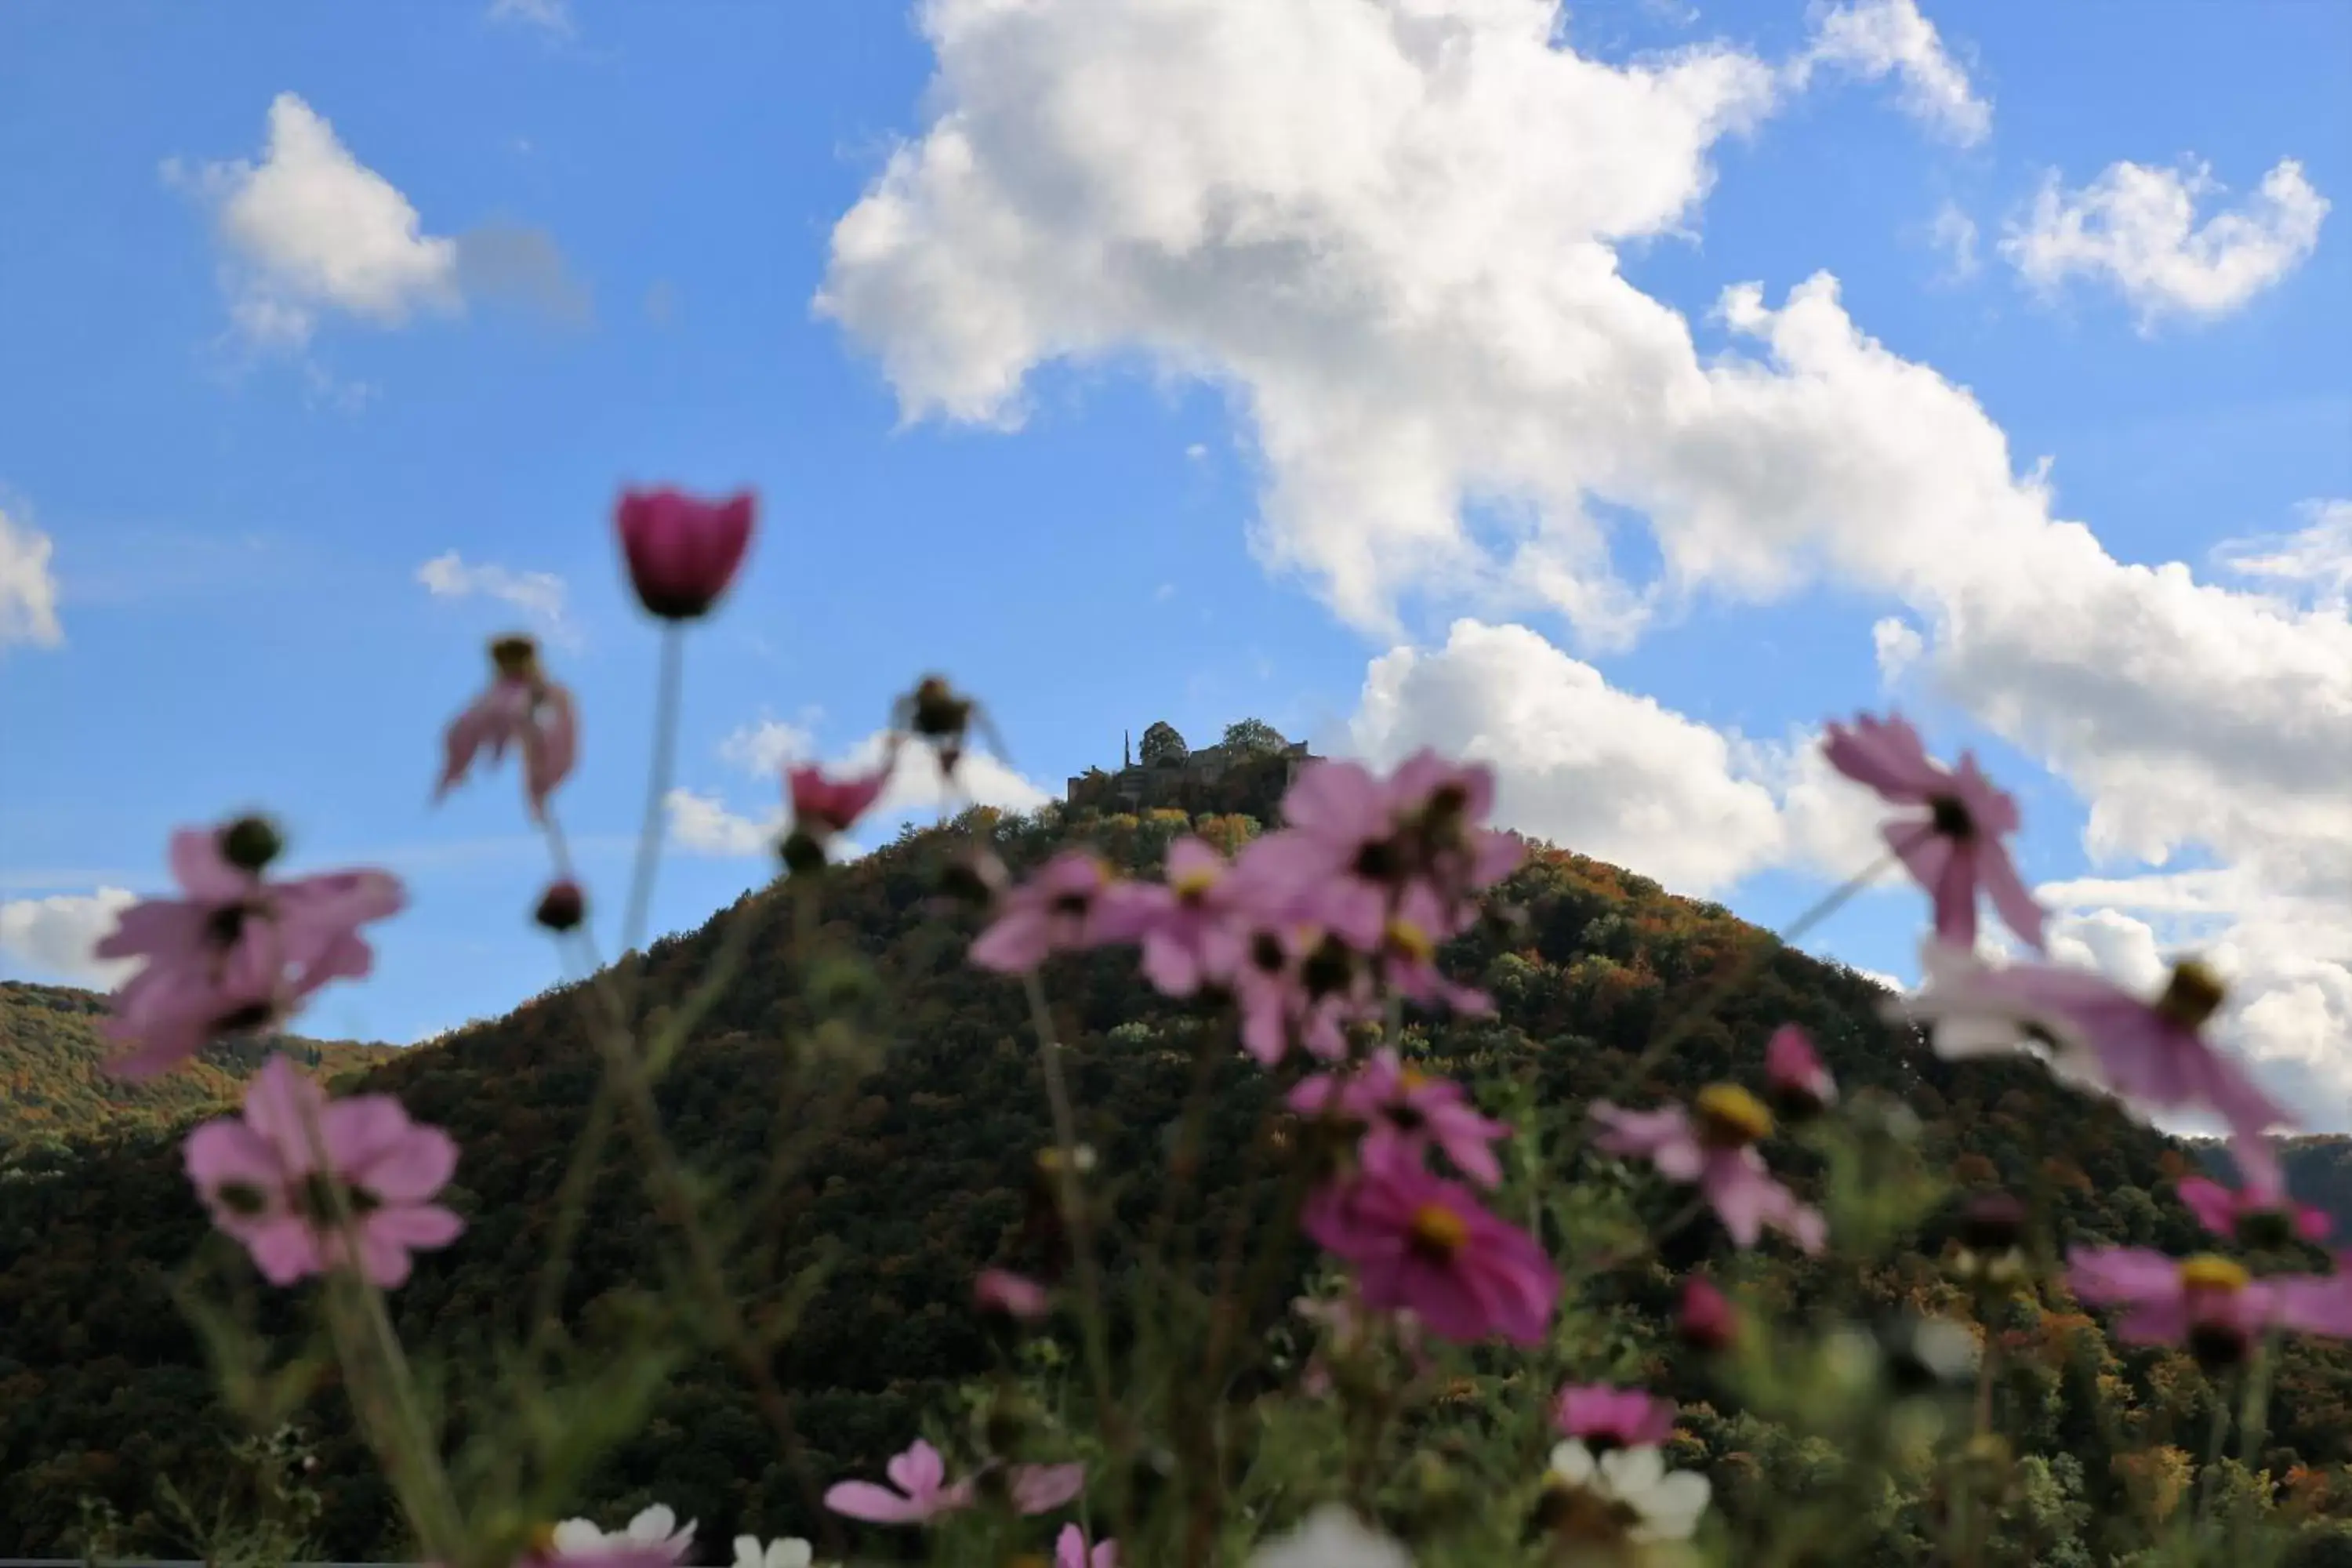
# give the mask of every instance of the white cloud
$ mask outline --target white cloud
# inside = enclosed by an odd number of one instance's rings
[[[189,191],[210,205],[223,252],[233,327],[248,343],[260,348],[299,349],[309,342],[324,313],[340,312],[382,327],[399,327],[418,314],[456,312],[475,293],[520,297],[562,317],[585,312],[586,292],[569,275],[552,241],[535,229],[496,222],[457,237],[429,235],[411,201],[384,176],[359,162],[327,121],[294,92],[280,92],[269,105],[267,143],[260,162],[210,162],[192,171],[175,157],[162,165],[165,182]]]
[[[1472,609],[1485,624],[1557,614],[1590,645],[1633,637],[1654,602],[1703,586],[1720,598],[1775,599],[1825,582],[1899,610],[1919,644],[1912,665],[1988,728],[2058,771],[2090,805],[2089,850],[2126,862],[2200,850],[2253,886],[2299,895],[2352,885],[2352,626],[2343,611],[2199,582],[2186,565],[2118,563],[2084,524],[2057,516],[2046,465],[2018,463],[2003,433],[1964,388],[1867,336],[1821,273],[1770,303],[1759,284],[1727,288],[1717,312],[1734,347],[1701,357],[1687,321],[1618,270],[1621,242],[1687,227],[1710,183],[1713,142],[1765,117],[1786,74],[1719,46],[1615,67],[1553,45],[1554,9],[1533,0],[1374,0],[1268,6],[1246,1],[937,0],[922,16],[940,62],[932,121],[838,224],[821,304],[879,357],[908,416],[1017,424],[1024,379],[1041,363],[1126,355],[1222,386],[1247,421],[1266,477],[1253,542],[1265,563],[1302,575],[1345,620],[1400,642],[1405,602]],[[1732,874],[1744,857],[1801,855],[1800,775],[1771,776],[1759,755],[1720,768],[1664,713],[1642,735],[1685,750],[1702,818],[1731,837],[1727,847],[1668,847],[1688,883]],[[1406,658],[1389,677],[1435,739],[1465,722],[1411,699],[1502,646],[1487,640]],[[1657,583],[1626,583],[1587,503],[1647,519],[1664,564]],[[1577,765],[1536,749],[1534,779]],[[1780,801],[1777,847],[1763,808]]]
[[[690,853],[717,857],[736,858],[774,853],[786,817],[781,806],[758,818],[736,815],[719,796],[680,787],[670,790],[664,799],[669,839],[678,847]]]
[[[0,952],[44,974],[98,988],[111,988],[136,967],[135,962],[97,960],[92,952],[97,942],[112,931],[119,913],[137,901],[136,895],[121,888],[103,887],[89,894],[69,894],[0,901]]]
[[[2197,203],[2221,189],[2202,163],[2178,171],[2118,161],[2082,189],[2066,191],[2055,171],[2048,175],[2026,220],[2010,225],[2000,249],[2029,283],[2053,292],[2073,277],[2091,278],[2115,288],[2136,310],[2144,331],[2168,317],[2216,318],[2230,313],[2285,278],[2313,252],[2329,204],[2307,181],[2297,160],[2283,158],[2263,178],[2256,194],[2242,205],[2197,222]]]
[[[1888,616],[1874,622],[1872,630],[1874,657],[1884,682],[1892,686],[1919,657],[1925,648],[1924,638],[1916,628],[1897,617]]]
[[[1974,219],[1954,203],[1948,200],[1938,210],[1930,230],[1931,243],[1946,257],[1948,275],[1954,281],[1963,281],[1977,275],[1981,266],[1978,252],[1979,228]]]
[[[2215,552],[2219,563],[2237,575],[2281,584],[2309,598],[2316,608],[2343,612],[2352,596],[2352,500],[2306,501],[2301,510],[2309,521],[2304,529],[2291,533],[2227,542]]]
[[[1801,87],[1816,65],[1833,65],[1872,80],[1895,74],[1903,84],[1902,102],[1907,112],[1958,144],[1970,146],[1990,132],[1991,107],[1973,90],[1966,71],[1948,55],[1936,28],[1919,11],[1914,0],[1853,0],[1818,13],[1812,47],[1790,65],[1790,74]]]
[[[754,776],[775,779],[788,764],[807,760],[815,753],[814,738],[806,728],[772,719],[764,719],[756,724],[740,725],[722,741],[718,752],[721,759]]]
[[[415,579],[436,597],[459,598],[479,595],[495,599],[521,611],[557,641],[576,645],[577,635],[566,617],[567,587],[560,576],[547,572],[517,572],[491,563],[467,564],[454,549],[425,562],[416,571]]]
[[[569,0],[491,0],[488,14],[492,20],[532,26],[560,37],[572,37],[575,26]]]
[[[5,510],[0,510],[0,648],[15,641],[40,647],[58,647],[64,639],[57,612],[58,584],[51,564],[53,543],[48,536],[30,524],[13,520]]]

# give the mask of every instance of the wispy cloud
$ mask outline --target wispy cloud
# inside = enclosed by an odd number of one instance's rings
[[[58,585],[51,565],[54,543],[46,533],[0,510],[0,647],[18,642],[51,648],[63,642],[62,627],[57,613]]]
[[[492,0],[487,15],[494,21],[533,26],[559,37],[570,37],[577,30],[569,0]]]
[[[530,616],[553,641],[576,647],[581,638],[566,616],[567,589],[562,578],[547,572],[518,572],[492,563],[467,564],[455,549],[425,562],[416,571],[415,579],[436,597],[459,599],[479,595],[508,604]]]
[[[1821,13],[1811,47],[1789,66],[1790,79],[1801,88],[1818,65],[1831,65],[1872,80],[1893,75],[1903,83],[1902,103],[1906,112],[1955,142],[1969,146],[1982,140],[1990,131],[1991,107],[1973,89],[1967,73],[1946,49],[1936,27],[1920,13],[1914,0],[1853,0]]]

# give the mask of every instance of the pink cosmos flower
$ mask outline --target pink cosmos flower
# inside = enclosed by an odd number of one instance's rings
[[[615,521],[634,587],[643,605],[655,616],[668,620],[689,620],[704,615],[730,585],[744,556],[753,527],[756,498],[747,490],[713,502],[666,488],[648,491],[625,490],[616,506]]]
[[[1719,1083],[1701,1091],[1696,1121],[1680,1105],[1646,1112],[1623,1110],[1605,1100],[1593,1102],[1591,1114],[1604,1131],[1596,1142],[1605,1152],[1648,1159],[1662,1175],[1677,1182],[1696,1184],[1738,1246],[1753,1247],[1766,1226],[1783,1232],[1806,1253],[1818,1253],[1826,1241],[1826,1226],[1820,1212],[1800,1203],[1787,1188],[1771,1177],[1755,1144],[1770,1132],[1770,1113],[1742,1089]]]
[[[887,750],[882,763],[869,773],[835,779],[827,775],[822,768],[812,765],[794,766],[786,773],[788,795],[793,825],[821,842],[848,829],[871,808],[888,784],[897,757],[894,745]]]
[[[1766,1079],[1777,1096],[1792,1106],[1816,1110],[1834,1103],[1838,1096],[1835,1082],[1823,1065],[1806,1031],[1799,1026],[1788,1023],[1776,1030],[1768,1042],[1766,1056]]]
[[[1245,957],[1233,982],[1244,1048],[1264,1066],[1274,1067],[1295,1043],[1320,1060],[1337,1060],[1347,1055],[1346,1024],[1366,1014],[1371,1002],[1345,951],[1317,927],[1306,925],[1255,931],[1248,940]]]
[[[1394,1047],[1382,1047],[1353,1072],[1327,1073],[1306,1079],[1294,1088],[1287,1098],[1288,1108],[1305,1116],[1320,1116],[1336,1102],[1338,1115],[1365,1126],[1364,1159],[1382,1159],[1386,1144],[1395,1143],[1407,1158],[1416,1158],[1433,1142],[1470,1181],[1490,1189],[1501,1181],[1500,1166],[1490,1144],[1510,1133],[1509,1126],[1479,1115],[1458,1083],[1403,1066]]]
[[[1454,983],[1441,973],[1434,961],[1438,948],[1475,920],[1475,908],[1466,904],[1449,907],[1428,883],[1415,882],[1404,889],[1384,927],[1377,950],[1380,975],[1390,989],[1407,999],[1426,1005],[1441,1004],[1467,1017],[1492,1014],[1492,999],[1479,990]]]
[[[1107,940],[1139,942],[1143,973],[1157,990],[1171,997],[1191,997],[1205,984],[1229,984],[1247,953],[1251,883],[1210,844],[1189,835],[1173,841],[1167,849],[1164,883],[1122,881],[1105,892],[1099,927]]]
[[[973,1500],[973,1483],[968,1479],[947,1485],[943,1458],[929,1442],[919,1438],[904,1452],[888,1460],[886,1469],[891,1487],[856,1480],[836,1483],[824,1493],[824,1504],[835,1512],[863,1521],[882,1523],[916,1523],[969,1507]]]
[[[2352,1281],[2341,1276],[2276,1275],[2255,1279],[2235,1262],[2210,1254],[2179,1259],[2144,1247],[2071,1249],[2067,1275],[2069,1289],[2085,1305],[2124,1308],[2115,1328],[2119,1337],[2133,1342],[2189,1344],[2226,1360],[2242,1352],[2251,1341],[2271,1328],[2352,1338]]]
[[[657,1504],[638,1512],[623,1531],[605,1532],[586,1519],[571,1519],[551,1528],[542,1547],[523,1559],[534,1568],[551,1568],[557,1564],[578,1564],[587,1568],[666,1568],[681,1561],[693,1545],[697,1521],[678,1528],[672,1509]]]
[[[1738,1313],[1723,1292],[1704,1278],[1693,1277],[1685,1282],[1677,1312],[1676,1330],[1682,1339],[1696,1349],[1711,1352],[1729,1346],[1738,1335]]]
[[[373,952],[357,932],[362,924],[396,914],[406,903],[402,883],[381,870],[350,870],[284,881],[267,880],[261,873],[278,848],[277,833],[259,818],[246,818],[218,830],[179,829],[170,838],[169,862],[185,899],[144,900],[121,912],[114,930],[93,949],[100,959],[142,958],[147,962],[114,994],[106,1033],[134,1050],[111,1064],[113,1071],[131,1078],[150,1077],[194,1055],[218,1035],[280,1026],[312,994],[335,978],[363,978],[372,969]]]
[[[1086,1469],[1082,1463],[1014,1466],[1010,1478],[1010,1495],[1016,1510],[1025,1516],[1047,1512],[1065,1506],[1084,1491]]]
[[[566,688],[544,676],[534,642],[528,637],[511,636],[494,640],[490,649],[494,671],[491,684],[447,726],[444,735],[445,762],[435,793],[436,803],[467,775],[477,754],[487,749],[493,763],[502,758],[509,743],[521,753],[527,798],[534,819],[544,819],[547,800],[574,768],[578,751],[578,719],[572,697]]]
[[[1113,874],[1099,856],[1088,849],[1072,847],[1056,855],[1031,879],[1007,890],[999,902],[995,919],[972,944],[970,955],[974,964],[1001,973],[1024,973],[1034,970],[1055,952],[1095,947],[1103,941],[1100,914],[1102,895],[1113,885]]]
[[[1674,1432],[1675,1404],[1636,1390],[1622,1390],[1605,1384],[1563,1386],[1556,1399],[1553,1420],[1564,1436],[1585,1439],[1591,1448],[1595,1439],[1622,1447],[1662,1447]]]
[[[1117,1568],[1120,1560],[1116,1542],[1107,1541],[1089,1546],[1087,1535],[1076,1523],[1066,1524],[1057,1541],[1054,1568]]]
[[[1916,731],[1899,715],[1882,721],[1864,714],[1851,727],[1830,723],[1822,752],[1834,768],[1897,805],[1923,807],[1923,815],[1893,819],[1883,829],[1888,844],[1932,897],[1937,936],[1964,948],[1974,945],[1977,891],[1981,885],[2008,925],[2037,950],[2043,948],[2045,912],[2027,891],[2001,839],[2020,826],[2016,802],[1982,775],[1971,753],[1963,752],[1957,772],[1930,759]]]
[[[2249,1185],[2273,1191],[2283,1189],[2278,1161],[2264,1134],[2293,1119],[2258,1087],[2238,1060],[2205,1039],[2201,1031],[2221,1005],[2225,989],[2209,969],[2193,960],[2178,963],[2165,991],[2150,1003],[2088,970],[2046,964],[1985,965],[1969,952],[1930,939],[1922,947],[1923,987],[1887,1005],[1894,1015],[1933,1025],[1933,1045],[1940,1056],[1963,1057],[2012,1050],[2031,1037],[2050,1045],[2056,1067],[2104,1084],[2126,1099],[2155,1110],[2212,1110],[2231,1127],[2240,1166]]]
[[[1045,1287],[1027,1277],[1002,1268],[983,1269],[975,1279],[974,1300],[982,1310],[997,1311],[1020,1321],[1034,1321],[1045,1316],[1051,1308],[1050,1295]]]
[[[330,1183],[341,1184],[355,1227],[360,1272],[385,1289],[404,1283],[410,1272],[410,1252],[448,1246],[464,1229],[458,1215],[429,1201],[449,1180],[458,1159],[455,1142],[439,1129],[412,1123],[396,1098],[367,1094],[333,1101],[281,1056],[274,1056],[247,1090],[243,1118],[218,1118],[194,1130],[184,1146],[185,1168],[218,1227],[245,1245],[266,1279],[281,1286],[343,1264],[351,1255],[346,1237],[334,1222]]]
[[[1496,790],[1494,772],[1487,764],[1452,763],[1426,747],[1406,759],[1391,780],[1390,790],[1404,826],[1410,856],[1423,879],[1450,900],[1457,900],[1505,879],[1524,858],[1525,843],[1517,835],[1482,826],[1493,810]]]
[[[1416,1162],[1395,1152],[1364,1163],[1354,1179],[1325,1188],[1311,1197],[1302,1215],[1303,1229],[1318,1244],[1354,1266],[1360,1300],[1368,1310],[1410,1310],[1431,1332],[1457,1341],[1474,1341],[1496,1333],[1523,1346],[1541,1342],[1559,1290],[1559,1278],[1536,1239],[1481,1209],[1470,1189],[1435,1177]]]
[[[2194,1175],[2178,1183],[2178,1195],[2210,1233],[2234,1239],[2249,1223],[2267,1219],[2283,1220],[2294,1236],[2313,1244],[2325,1240],[2333,1226],[2325,1210],[2290,1201],[2284,1193],[2249,1187],[2235,1191],[2208,1178]]]

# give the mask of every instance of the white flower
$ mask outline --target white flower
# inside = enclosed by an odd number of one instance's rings
[[[1395,1540],[1366,1527],[1346,1507],[1334,1503],[1319,1507],[1298,1530],[1286,1536],[1261,1546],[1249,1559],[1249,1568],[1412,1568],[1412,1557]]]
[[[811,1568],[814,1550],[808,1541],[799,1538],[780,1538],[763,1547],[756,1536],[743,1535],[734,1539],[735,1568]]]
[[[696,1521],[689,1521],[681,1529],[676,1528],[675,1515],[667,1506],[656,1505],[647,1508],[632,1519],[625,1532],[608,1534],[585,1519],[572,1519],[554,1526],[552,1540],[558,1558],[590,1557],[619,1550],[659,1550],[676,1563],[692,1546]]]
[[[1711,1485],[1706,1478],[1694,1472],[1668,1471],[1661,1450],[1652,1446],[1613,1449],[1596,1458],[1582,1441],[1567,1440],[1554,1447],[1550,1467],[1552,1473],[1569,1485],[1629,1509],[1639,1518],[1626,1531],[1631,1540],[1641,1542],[1685,1541],[1691,1537],[1711,1498]]]

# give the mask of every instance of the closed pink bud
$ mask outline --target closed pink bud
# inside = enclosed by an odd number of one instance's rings
[[[669,621],[702,616],[729,587],[745,555],[754,521],[755,497],[748,490],[714,502],[666,488],[646,491],[625,490],[616,507],[616,522],[634,587],[646,610]]]
[[[1736,1339],[1738,1330],[1738,1313],[1722,1291],[1704,1279],[1694,1277],[1686,1282],[1677,1317],[1677,1331],[1685,1342],[1701,1351],[1709,1352],[1723,1350]]]

